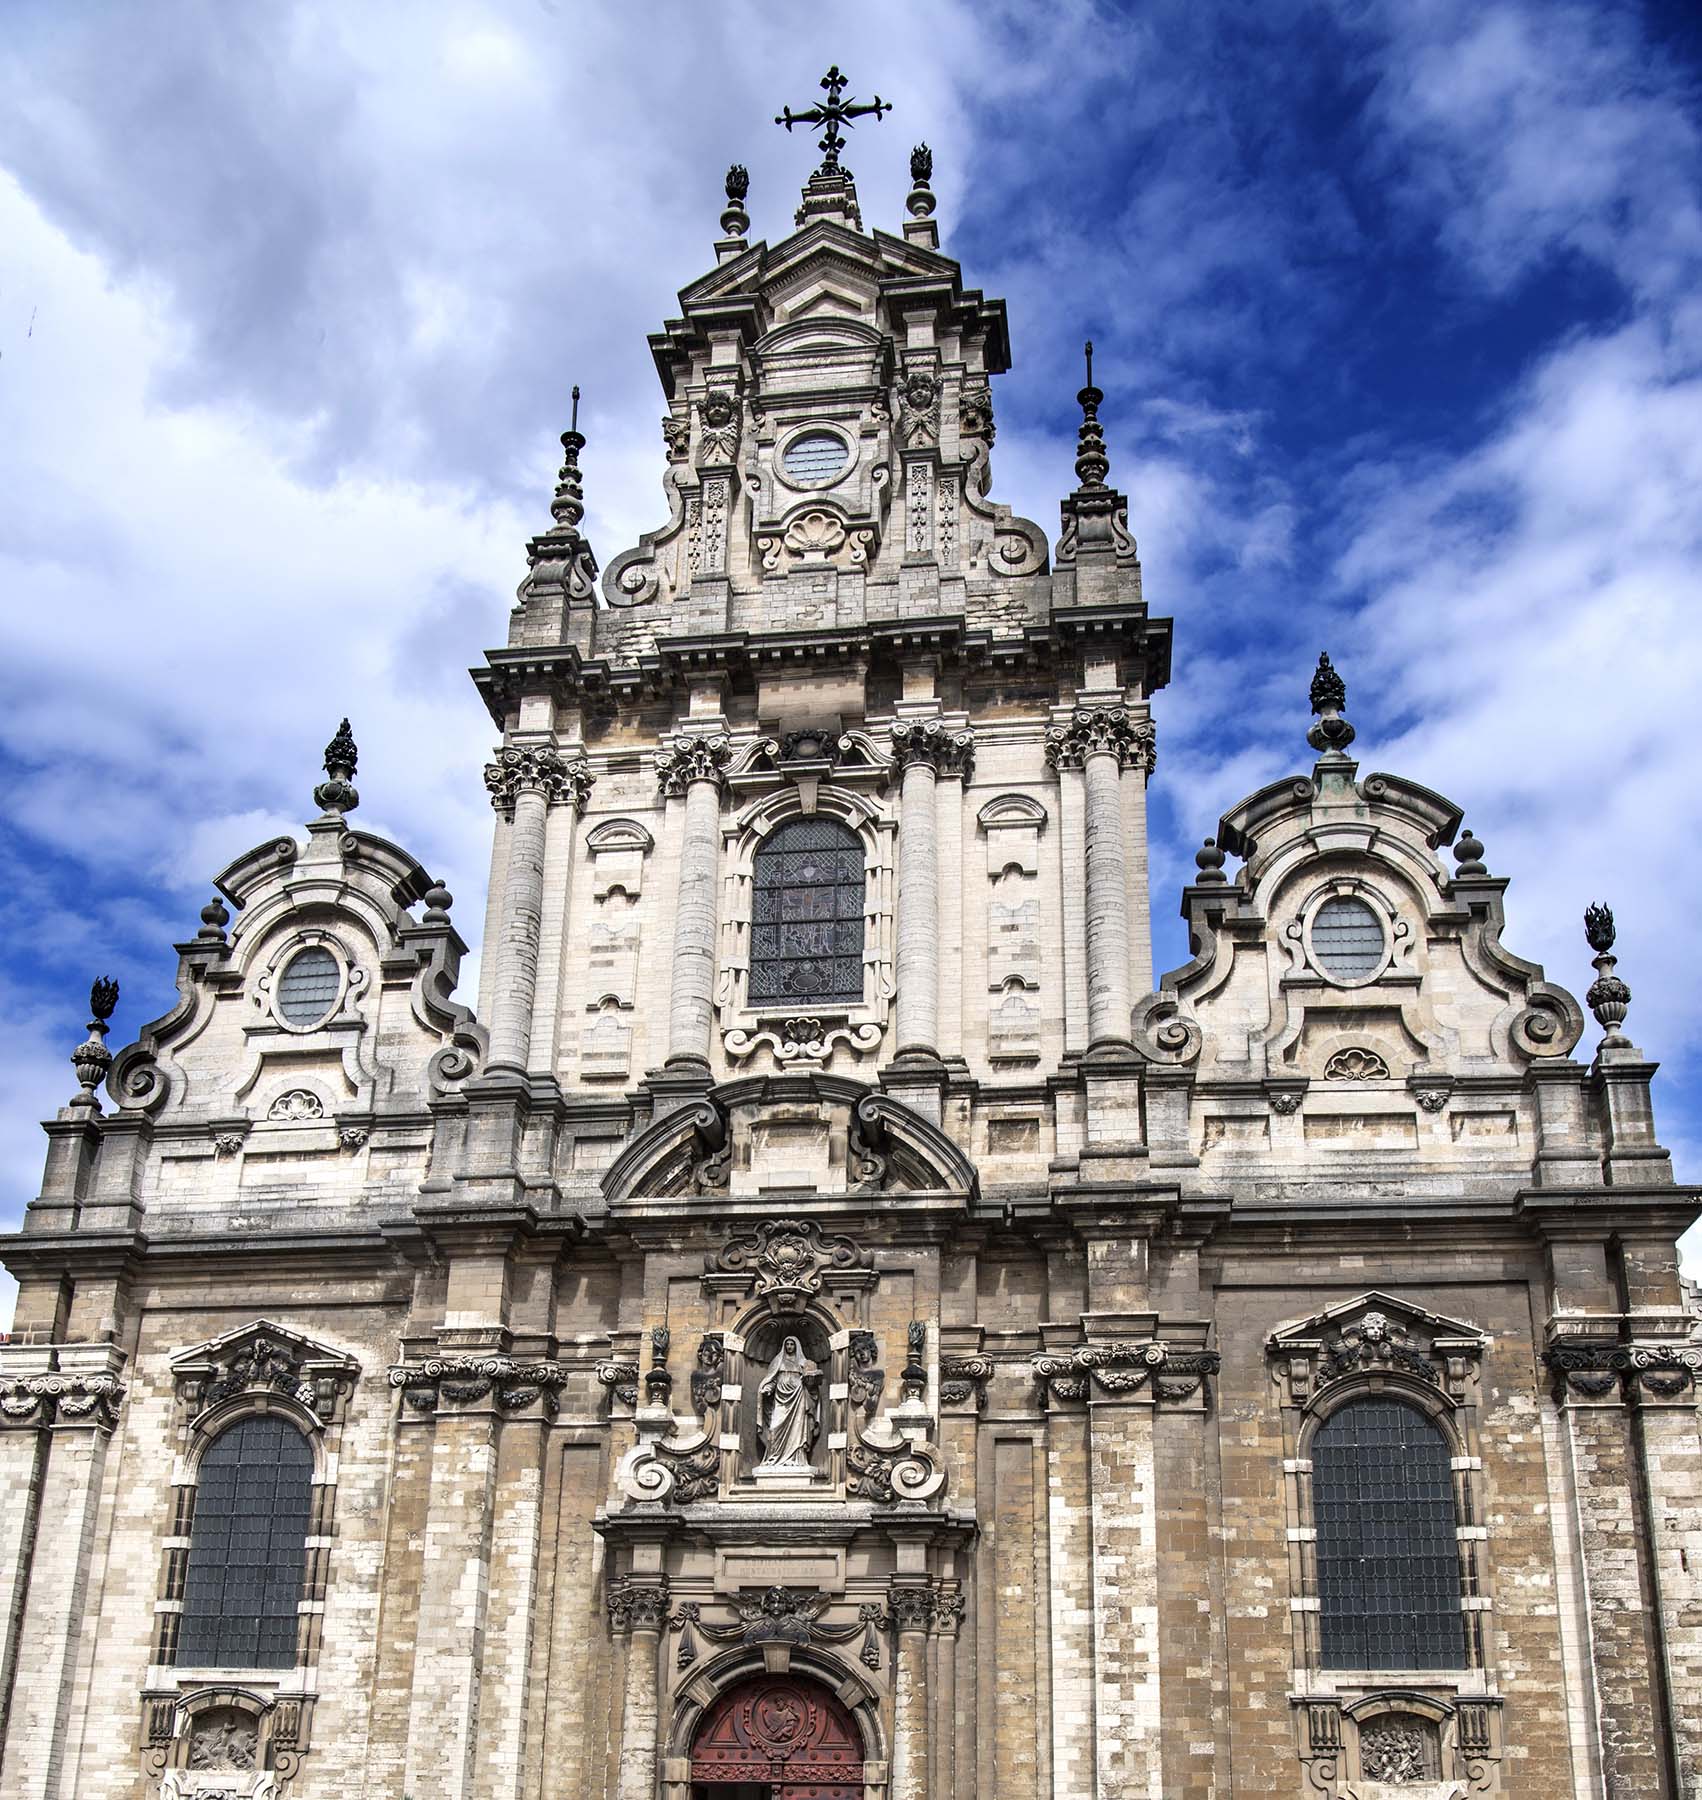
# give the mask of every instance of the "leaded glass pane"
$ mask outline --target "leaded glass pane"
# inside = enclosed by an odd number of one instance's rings
[[[846,443],[837,434],[826,431],[811,431],[795,437],[784,450],[782,463],[785,474],[792,481],[803,484],[822,484],[839,473],[849,459]]]
[[[835,821],[817,818],[791,821],[777,828],[759,847],[754,858],[750,994],[751,1001],[856,1002],[863,998],[865,862],[862,844],[851,830]]]
[[[176,1661],[183,1666],[229,1668],[284,1668],[296,1663],[297,1610],[303,1584],[313,1468],[311,1452],[301,1432],[283,1419],[268,1417],[241,1420],[218,1436],[203,1459],[196,1495]]]
[[[1323,1665],[1328,1668],[1405,1670],[1462,1667],[1466,1658],[1450,1456],[1445,1438],[1419,1411],[1395,1400],[1352,1401],[1327,1419],[1312,1442],[1312,1474]]]
[[[1314,957],[1327,975],[1339,981],[1359,981],[1375,973],[1383,962],[1385,951],[1384,927],[1373,909],[1365,901],[1351,897],[1337,897],[1327,900],[1317,911],[1310,928]]]
[[[323,947],[311,946],[297,953],[286,966],[278,983],[277,1003],[280,1014],[290,1025],[305,1026],[316,1024],[328,1014],[336,1001],[340,984],[340,970],[335,957]]]

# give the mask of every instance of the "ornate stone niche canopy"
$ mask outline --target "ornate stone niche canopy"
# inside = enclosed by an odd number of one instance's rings
[[[1391,1377],[1433,1391],[1440,1401],[1464,1403],[1474,1400],[1489,1339],[1477,1326],[1428,1311],[1387,1293],[1374,1290],[1274,1331],[1266,1343],[1288,1404],[1305,1408],[1336,1384],[1350,1378]]]
[[[722,1192],[734,1196],[911,1193],[946,1193],[968,1199],[978,1187],[975,1166],[942,1131],[899,1101],[849,1078],[812,1073],[752,1077],[720,1085],[698,1102],[672,1110],[633,1141],[605,1173],[601,1188],[612,1207],[633,1200]]]

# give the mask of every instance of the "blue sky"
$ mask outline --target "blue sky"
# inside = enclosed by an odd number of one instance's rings
[[[1459,800],[1510,888],[1508,943],[1580,993],[1590,977],[1578,916],[1591,898],[1615,905],[1635,1040],[1657,1058],[1660,1130],[1688,1176],[1702,1175],[1702,962],[1692,910],[1702,877],[1691,723],[1702,672],[1702,30],[1687,7],[1405,0],[1390,4],[680,4],[54,5],[24,0],[0,60],[0,854],[0,1222],[13,1223],[40,1177],[39,1119],[67,1099],[91,976],[121,977],[115,1044],[170,1003],[175,961],[218,868],[250,842],[303,821],[321,747],[345,711],[361,743],[362,824],[408,844],[456,891],[462,931],[476,933],[490,826],[478,772],[491,732],[463,671],[502,636],[526,538],[546,520],[568,387],[582,384],[590,534],[604,562],[661,517],[659,399],[644,337],[710,261],[726,163],[749,164],[754,235],[783,236],[811,153],[768,120],[810,99],[829,60],[898,109],[851,139],[866,221],[899,227],[910,144],[933,144],[944,246],[1010,307],[1015,369],[996,384],[995,494],[1053,528],[1070,471],[1081,339],[1094,337],[1115,481],[1130,493],[1152,609],[1176,617],[1175,682],[1160,700],[1153,901],[1161,967],[1186,957],[1175,901],[1197,843],[1239,794],[1307,761],[1305,685],[1320,647],[1345,671],[1364,765],[1400,769]]]

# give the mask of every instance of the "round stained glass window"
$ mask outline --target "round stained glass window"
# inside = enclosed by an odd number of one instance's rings
[[[277,984],[277,1012],[286,1023],[297,1028],[307,1028],[321,1023],[335,1007],[341,984],[341,972],[336,958],[324,947],[310,946],[297,953],[286,966]]]
[[[838,476],[848,464],[850,452],[846,442],[836,433],[824,429],[801,432],[786,445],[782,458],[782,470],[788,480],[799,486],[817,486],[826,484]]]
[[[1380,971],[1386,956],[1386,937],[1383,924],[1375,910],[1361,898],[1340,896],[1325,901],[1315,914],[1309,930],[1314,961],[1331,980],[1348,984],[1364,981]]]

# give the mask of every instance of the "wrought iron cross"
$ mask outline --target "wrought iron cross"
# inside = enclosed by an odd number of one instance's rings
[[[828,94],[827,102],[796,113],[787,107],[774,120],[790,131],[794,125],[826,125],[826,131],[817,144],[824,154],[821,171],[838,171],[838,157],[846,142],[840,130],[841,125],[850,128],[858,117],[872,116],[878,119],[893,108],[891,103],[883,102],[877,94],[871,104],[842,100],[842,94],[846,81],[834,64],[819,84]]]

